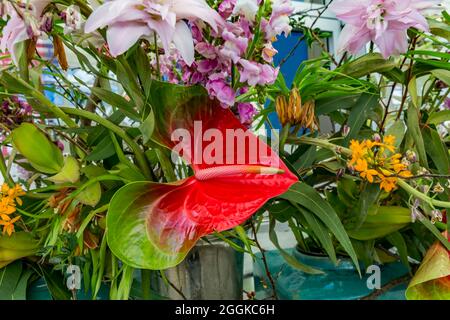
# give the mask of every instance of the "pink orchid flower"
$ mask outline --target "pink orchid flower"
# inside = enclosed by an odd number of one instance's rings
[[[107,35],[107,40],[112,56],[117,56],[125,52],[141,38],[147,38],[152,41],[154,32],[158,35],[166,53],[170,53],[170,47],[173,43],[185,62],[190,66],[194,61],[194,44],[191,30],[184,20],[194,21],[199,20],[205,21],[217,32],[218,25],[222,24],[223,20],[217,12],[208,6],[205,0],[114,0],[107,2],[95,10],[87,20],[85,29],[88,33],[100,28],[108,26]]]
[[[430,0],[362,0],[358,1],[350,0],[336,0],[329,8],[335,12],[338,18],[347,24],[342,31],[340,39],[340,51],[347,51],[353,54],[357,54],[369,41],[373,41],[379,49],[382,55],[386,58],[390,56],[405,53],[408,48],[408,43],[407,30],[412,27],[425,31],[429,31],[429,26],[427,21],[423,15],[423,11],[438,4],[440,1]]]
[[[17,1],[18,10],[21,10],[21,16],[12,7],[8,7],[8,12],[4,12],[11,16],[3,30],[3,36],[0,41],[0,50],[5,53],[6,51],[10,53],[13,61],[16,65],[18,64],[17,47],[18,44],[35,36],[39,36],[41,32],[39,28],[39,24],[41,19],[42,13],[47,5],[52,1],[50,0],[30,0],[26,1]]]

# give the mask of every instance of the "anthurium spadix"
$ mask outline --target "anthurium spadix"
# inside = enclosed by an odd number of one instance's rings
[[[138,268],[159,270],[175,266],[183,260],[189,251],[202,236],[232,228],[244,222],[270,199],[284,193],[297,179],[269,146],[244,127],[230,110],[222,108],[218,102],[209,99],[204,89],[197,87],[184,87],[155,82],[152,86],[152,104],[156,125],[152,139],[163,146],[176,151],[193,167],[194,175],[186,179],[172,183],[137,182],[126,185],[115,194],[111,202],[107,217],[107,239],[110,247],[116,256],[129,265]],[[234,135],[234,144],[229,138]]]

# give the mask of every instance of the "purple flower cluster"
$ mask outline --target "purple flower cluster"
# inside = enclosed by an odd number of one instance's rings
[[[246,92],[249,87],[270,85],[274,83],[278,75],[279,70],[272,65],[274,55],[278,52],[271,46],[276,37],[284,33],[286,37],[290,32],[289,17],[293,11],[290,0],[223,0],[216,3],[217,11],[224,20],[219,26],[217,32],[200,21],[190,23],[195,49],[195,60],[190,66],[181,59],[176,49],[159,57],[159,66],[162,74],[167,81],[188,85],[197,84],[203,85],[207,89],[210,96],[219,100],[224,108],[236,107],[239,112],[242,123],[250,124],[256,112],[254,106],[250,103],[236,103],[236,97]],[[156,67],[156,58],[152,60]]]
[[[24,122],[30,122],[32,114],[32,109],[30,105],[25,101],[21,100],[18,96],[13,96],[7,99],[6,99],[1,103],[0,112],[0,123],[5,126],[9,128],[13,128],[18,125]]]

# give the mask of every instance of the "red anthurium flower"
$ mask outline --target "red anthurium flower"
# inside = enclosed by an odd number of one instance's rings
[[[183,260],[198,239],[216,231],[220,232],[234,227],[244,222],[270,199],[287,191],[298,179],[286,166],[272,149],[244,127],[239,122],[230,110],[221,108],[217,102],[212,101],[198,88],[175,87],[171,85],[160,83],[155,91],[161,97],[156,101],[165,101],[159,107],[157,103],[152,105],[155,113],[155,122],[159,124],[155,130],[153,139],[162,145],[178,151],[194,170],[194,176],[171,184],[164,184],[149,182],[132,183],[119,190],[112,200],[108,214],[108,242],[114,253],[125,262],[133,267],[152,269],[163,269],[174,266]]]

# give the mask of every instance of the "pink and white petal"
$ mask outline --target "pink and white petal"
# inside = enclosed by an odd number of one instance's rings
[[[398,30],[387,30],[383,35],[383,36],[376,39],[374,41],[384,58],[388,58],[393,55],[405,53],[408,48],[408,42],[407,33],[405,29],[404,31]]]
[[[125,52],[139,40],[142,36],[149,35],[151,31],[146,24],[135,22],[118,22],[110,26],[107,31],[107,43],[108,43],[111,55],[115,57]]]
[[[148,27],[153,30],[157,33],[160,39],[164,49],[166,53],[170,53],[170,44],[172,43],[175,32],[175,27],[172,27],[167,21],[163,20],[148,20],[147,23]]]
[[[140,3],[136,0],[121,0],[119,1],[111,1],[107,2],[96,9],[89,17],[86,22],[85,27],[85,33],[91,33],[97,29],[102,28],[114,22],[117,18],[121,17],[124,18],[132,12],[124,12],[125,11],[131,11],[128,9],[133,9],[133,11],[139,11],[133,8]],[[127,15],[123,14],[127,13]]]
[[[343,21],[355,25],[359,25],[363,20],[363,16],[366,11],[369,4],[368,0],[351,1],[345,0],[338,0],[333,2],[330,6],[330,10],[335,13],[338,18]]]
[[[339,45],[338,52],[342,53],[343,52],[347,51],[353,54],[357,54],[361,51],[365,44],[367,44],[370,40],[370,35],[369,31],[364,28],[359,28],[348,24],[342,29],[339,40]]]
[[[173,42],[175,46],[181,55],[181,56],[188,66],[191,66],[195,59],[194,58],[195,51],[194,50],[194,45],[191,31],[187,25],[184,21],[179,21],[176,25],[176,29],[173,38]]]
[[[202,20],[206,22],[217,32],[218,25],[222,25],[225,23],[222,17],[214,10],[203,0],[174,0],[172,6],[171,10],[175,13],[178,19],[197,20],[197,19]]]
[[[50,0],[34,0],[36,1],[32,1],[32,3],[34,7],[34,11],[37,16],[40,16],[47,5],[53,1]]]

